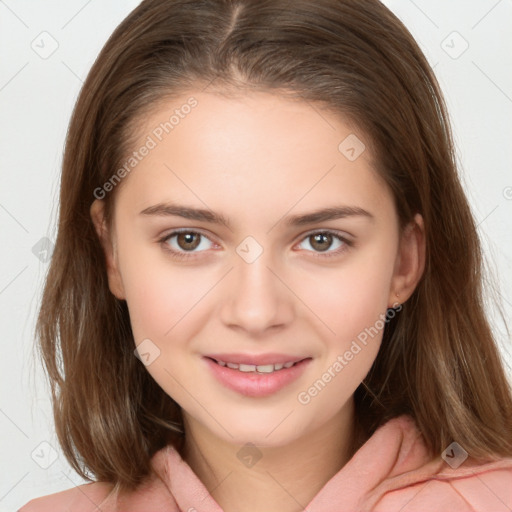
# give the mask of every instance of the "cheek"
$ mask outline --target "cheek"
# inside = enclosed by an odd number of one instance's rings
[[[125,252],[119,263],[134,336],[136,343],[146,338],[161,340],[170,335],[173,330],[178,324],[201,299],[212,285],[205,280],[191,279],[191,272],[182,270],[168,262],[165,255],[153,250],[136,249],[130,248],[129,243],[124,246]],[[120,245],[120,254],[122,249]]]
[[[135,345],[141,345],[150,356],[146,369],[159,386],[181,406],[190,407],[190,398],[185,390],[194,389],[195,385],[192,372],[186,371],[190,363],[188,351],[190,339],[194,337],[195,321],[201,300],[213,284],[208,283],[208,275],[203,279],[194,278],[194,274],[172,266],[163,255],[157,256],[149,251],[133,250],[120,264]]]
[[[378,320],[381,314],[386,313],[393,272],[395,255],[392,251],[376,251],[369,251],[365,254],[355,254],[337,269],[331,269],[322,276],[309,274],[305,280],[302,293],[307,299],[308,306],[317,314],[330,330],[335,343],[340,350],[345,344],[367,328],[371,328]]]
[[[346,402],[366,376],[379,351],[383,330],[386,324],[386,312],[395,259],[395,253],[391,245],[379,244],[370,251],[356,253],[335,271],[331,270],[323,277],[317,275],[315,288],[311,276],[305,283],[301,293],[305,293],[307,289],[316,291],[308,294],[308,305],[321,320],[324,325],[319,327],[323,340],[323,354],[321,367],[316,373],[298,398],[300,403],[305,405],[314,400],[316,410],[335,410]]]
[[[387,300],[389,291],[390,272],[376,264],[371,270],[364,268],[364,272],[356,273],[354,268],[346,272],[341,272],[317,294],[317,300],[312,308],[316,308],[322,320],[334,333],[323,328],[323,347],[325,351],[315,372],[297,395],[297,402],[304,407],[303,414],[312,416],[312,426],[318,426],[329,419],[346,404],[368,373],[378,354],[386,321]]]

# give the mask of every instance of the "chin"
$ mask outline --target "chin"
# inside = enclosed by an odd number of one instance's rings
[[[243,445],[250,443],[260,447],[277,447],[289,444],[303,436],[315,427],[313,418],[299,417],[298,412],[301,412],[302,406],[293,404],[286,406],[281,405],[265,410],[260,406],[251,410],[250,407],[237,408],[236,410],[229,410],[225,409],[216,413],[215,417],[223,418],[221,426],[210,418],[203,424],[218,437],[230,444]]]

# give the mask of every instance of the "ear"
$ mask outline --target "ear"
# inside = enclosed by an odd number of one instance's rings
[[[403,230],[400,237],[399,247],[393,275],[388,303],[388,307],[407,301],[414,291],[423,273],[425,265],[425,234],[423,218],[420,214],[416,214],[414,218]]]
[[[106,263],[109,286],[110,291],[117,298],[121,300],[125,299],[125,294],[117,258],[117,253],[113,233],[109,232],[106,221],[104,211],[104,201],[96,199],[91,206],[90,213],[96,232],[98,236],[104,252]]]

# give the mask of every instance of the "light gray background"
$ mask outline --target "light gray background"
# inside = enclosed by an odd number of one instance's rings
[[[48,391],[40,366],[33,354],[33,329],[44,275],[47,270],[45,237],[54,241],[58,191],[58,179],[64,139],[71,111],[82,83],[95,57],[117,24],[138,4],[138,0],[56,0],[46,1],[0,0],[0,232],[2,249],[0,253],[1,377],[0,420],[1,437],[0,458],[0,511],[14,510],[34,497],[53,493],[83,482],[70,469],[60,452],[54,433]],[[512,193],[512,122],[512,84],[510,50],[512,46],[512,0],[385,0],[386,4],[404,21],[424,50],[439,79],[446,96],[452,119],[465,186],[477,220],[491,270],[495,277],[507,320],[512,314],[512,245],[511,241]],[[496,316],[496,307],[489,305],[500,341],[509,345],[503,325]]]

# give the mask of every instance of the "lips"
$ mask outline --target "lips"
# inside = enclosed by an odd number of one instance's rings
[[[226,387],[243,395],[253,397],[264,397],[277,392],[299,378],[311,361],[311,357],[299,357],[291,355],[280,354],[249,355],[245,354],[217,354],[203,357],[207,364],[216,379]]]

